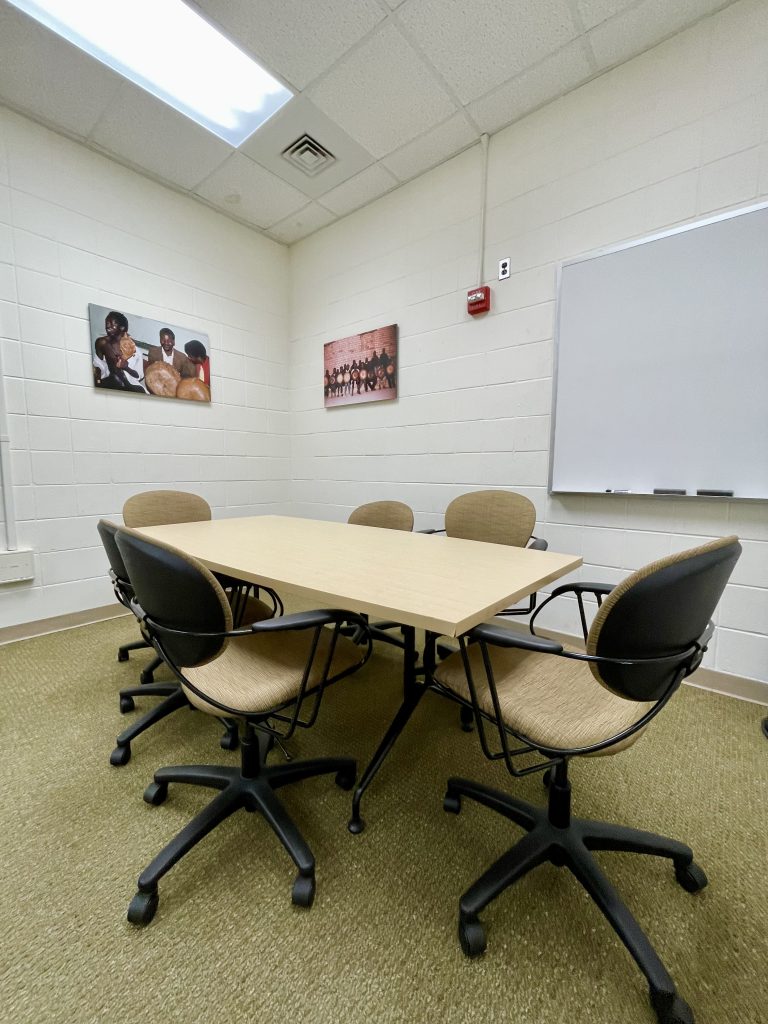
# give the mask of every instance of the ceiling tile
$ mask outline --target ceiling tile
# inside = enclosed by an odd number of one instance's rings
[[[373,163],[373,157],[305,97],[301,96],[293,99],[240,147],[240,151],[297,188],[308,196],[316,198]],[[282,155],[283,151],[304,134],[308,134],[333,154],[335,158],[328,166],[315,176],[309,176],[290,164]]]
[[[305,206],[308,199],[303,194],[240,153],[236,152],[193,191],[228,214],[263,228],[273,225]]]
[[[230,0],[197,0],[197,5],[204,14],[217,23],[242,46],[263,62],[267,69],[282,77],[300,91],[328,68],[387,16],[376,0],[314,0],[310,2],[288,3],[283,0],[263,0],[234,3]]]
[[[665,0],[646,0],[642,3],[601,24],[587,34],[599,66],[605,68],[621,63],[648,49],[667,37],[692,24],[700,18],[729,5],[733,0],[678,0],[673,4]]]
[[[481,99],[469,105],[467,109],[480,128],[485,132],[492,133],[509,124],[547,102],[556,98],[587,80],[594,73],[587,56],[583,42],[580,38]]]
[[[463,113],[458,113],[424,135],[412,141],[382,160],[382,164],[391,171],[401,181],[406,181],[446,160],[477,140],[478,134],[472,127]]]
[[[471,4],[446,4],[444,0],[411,0],[395,15],[409,32],[418,46],[456,92],[464,104],[476,99],[561,47],[578,35],[568,0],[492,0]]]
[[[365,170],[360,174],[334,189],[322,197],[322,204],[338,215],[344,215],[379,197],[391,189],[397,182],[394,176],[380,165],[374,165]]]
[[[612,17],[634,4],[637,0],[577,0],[578,10],[585,28],[591,28]]]
[[[335,220],[337,216],[317,203],[313,202],[296,213],[272,226],[268,232],[271,237],[278,241],[288,244],[298,241]]]
[[[15,8],[1,6],[0,11],[0,97],[5,103],[70,133],[83,137],[87,136],[106,106],[118,90],[122,81],[121,77]]]
[[[124,82],[121,90],[92,133],[91,140],[95,145],[127,162],[140,166],[151,173],[184,189],[191,189],[205,178],[234,151],[231,146],[152,95],[132,83]]]
[[[378,158],[395,150],[455,112],[457,107],[394,25],[388,24],[345,58],[310,90],[313,102],[372,154]]]

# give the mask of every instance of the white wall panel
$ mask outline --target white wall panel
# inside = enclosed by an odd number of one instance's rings
[[[739,3],[494,135],[490,144],[485,279],[492,287],[493,312],[473,322],[464,312],[464,290],[476,283],[479,152],[477,147],[292,247],[291,414],[295,513],[342,520],[356,504],[381,498],[400,498],[415,507],[417,527],[440,525],[445,504],[462,491],[498,485],[526,493],[538,508],[537,532],[556,549],[583,553],[582,577],[616,583],[630,570],[673,551],[734,531],[743,537],[744,552],[723,603],[723,638],[712,646],[707,663],[721,670],[767,679],[768,512],[765,504],[546,495],[549,429],[555,264],[562,259],[687,221],[699,214],[763,198],[768,188],[768,18],[764,2]],[[321,380],[323,342],[390,321],[400,326],[400,396],[397,402],[324,410]],[[578,628],[575,607],[548,612],[547,625],[575,633]],[[496,282],[496,260],[509,257],[513,273],[508,281]]]
[[[0,351],[9,407],[19,538],[39,550],[34,581],[0,589],[0,627],[107,603],[113,598],[95,525],[99,515],[118,517],[125,498],[153,486],[197,491],[213,504],[215,516],[288,509],[289,469],[285,421],[266,422],[267,410],[287,408],[286,391],[270,386],[273,379],[285,383],[286,343],[287,257],[285,248],[15,115],[0,109],[0,212]],[[95,392],[92,383],[88,302],[175,323],[192,324],[207,332],[211,341],[213,406],[167,401],[144,402],[131,396]],[[236,452],[226,446],[230,428],[246,439]],[[244,381],[246,356],[249,364],[249,386]]]

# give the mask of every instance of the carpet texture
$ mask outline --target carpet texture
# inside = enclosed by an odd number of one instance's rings
[[[134,683],[150,652],[132,653],[129,663],[116,663],[116,646],[137,638],[134,622],[125,617],[0,647],[1,719],[0,857],[3,940],[0,968],[2,1019],[15,1024],[154,1024],[395,1022],[577,1024],[654,1023],[644,978],[589,898],[568,872],[545,864],[505,893],[483,915],[489,940],[486,955],[470,962],[460,951],[456,933],[458,896],[522,833],[502,818],[468,801],[458,818],[441,810],[448,775],[473,777],[543,803],[541,775],[513,781],[501,765],[484,761],[476,736],[459,731],[457,708],[429,693],[362,802],[368,829],[358,837],[346,832],[351,797],[325,776],[280,791],[317,858],[317,897],[310,911],[291,906],[294,866],[264,821],[241,811],[209,836],[161,881],[159,913],[144,930],[130,925],[124,917],[141,869],[212,795],[197,787],[171,786],[167,803],[155,809],[140,799],[157,766],[187,763],[237,763],[238,754],[219,749],[220,723],[199,712],[180,710],[134,742],[131,763],[116,769],[107,763],[116,733],[153,702],[147,697],[125,718],[117,710],[117,690]],[[599,854],[599,860],[662,957],[700,1024],[758,1024],[765,1021],[768,962],[768,745],[760,730],[762,708],[685,686],[633,749],[611,758],[582,759],[573,767],[574,813],[665,833],[690,843],[711,884],[693,897],[677,886],[669,862],[625,854]],[[363,768],[400,700],[399,652],[381,646],[363,671],[328,691],[316,727],[295,737],[289,747],[296,758],[348,754]]]

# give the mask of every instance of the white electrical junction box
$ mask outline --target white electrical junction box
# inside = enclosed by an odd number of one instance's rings
[[[0,584],[30,580],[34,578],[34,553],[32,549],[19,549],[11,551],[0,551]]]

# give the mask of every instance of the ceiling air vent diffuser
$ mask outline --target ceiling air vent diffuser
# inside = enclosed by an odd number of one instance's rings
[[[282,152],[283,157],[294,166],[308,176],[313,177],[329,167],[337,158],[309,135],[305,133]]]

